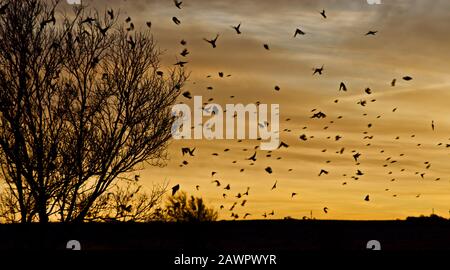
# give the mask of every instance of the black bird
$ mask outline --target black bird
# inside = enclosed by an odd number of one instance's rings
[[[272,187],[271,190],[273,190],[277,188],[277,180]]]
[[[181,56],[186,57],[189,53],[189,51],[185,48],[180,54]]]
[[[184,61],[179,61],[173,65],[183,67],[189,62]]]
[[[263,46],[266,50],[270,50],[269,45],[268,44],[264,44]]]
[[[256,151],[251,157],[246,160],[251,160],[255,162],[256,162],[256,153],[257,155]]]
[[[211,182],[214,183],[215,183],[218,188],[221,184],[218,180],[214,180],[214,181]]]
[[[181,6],[183,2],[182,1],[178,2],[179,1],[175,0],[174,1],[175,6],[179,9],[181,9]]]
[[[152,26],[152,22],[148,21],[147,20],[146,24],[148,28],[151,28]]]
[[[366,33],[366,36],[373,35],[374,36],[379,32],[377,31],[370,31]]]
[[[89,23],[90,24],[96,21],[95,20],[95,19],[91,17],[88,17],[82,21],[81,20],[81,24]]]
[[[180,150],[182,150],[182,155],[184,156],[185,154],[189,154],[190,156],[194,156],[194,152],[196,149],[197,148],[193,148],[191,151],[191,149],[187,147],[184,147]]]
[[[127,23],[131,22],[131,17],[127,17],[125,21]]]
[[[397,80],[394,78],[391,83],[391,86],[394,87],[395,87],[396,83]]]
[[[289,145],[283,142],[281,142],[278,148],[279,149],[283,147],[288,148],[289,146]]]
[[[305,32],[304,32],[298,28],[296,30],[295,29],[294,38],[298,35],[305,35]]]
[[[324,10],[321,12],[320,13],[325,20],[327,18],[326,13],[326,11]]]
[[[172,188],[172,195],[173,197],[180,188],[180,185],[178,184],[173,187]]]
[[[275,86],[274,88],[276,91],[280,91],[280,87],[279,86]]]
[[[185,98],[190,99],[192,99],[191,93],[188,91],[187,91],[182,94]]]
[[[323,73],[324,67],[323,64],[321,68],[315,68],[313,69],[314,71],[313,75],[317,74],[322,75]]]
[[[326,207],[324,207],[323,210],[327,215],[328,212],[328,208]]]
[[[328,175],[329,172],[323,169],[322,168],[319,174],[320,177],[323,173],[324,174]]]
[[[300,138],[301,140],[306,141],[307,139],[307,138],[306,134],[303,134],[299,136],[299,140]]]
[[[369,195],[366,195],[365,199],[363,200],[367,201],[370,201],[370,199]]]
[[[108,10],[107,13],[110,17],[111,20],[115,19],[114,18],[114,10],[110,9],[112,10]]]
[[[298,194],[294,192],[292,193],[291,194],[291,198],[292,198]]]
[[[371,93],[372,95],[371,89],[370,88],[366,88],[365,91],[366,93],[370,95]]]
[[[231,26],[234,30],[235,28],[235,30],[237,34],[241,34],[240,27],[241,27],[241,23],[240,23],[236,26]]]
[[[211,44],[213,48],[216,48],[216,43],[219,36],[219,34],[217,34],[215,38],[211,40],[209,40],[204,38],[205,41]]]
[[[181,40],[180,43],[180,44],[184,46],[188,43],[184,40]]]
[[[224,189],[226,190],[230,190],[231,188],[229,183]]]
[[[316,113],[311,117],[312,119],[315,118],[321,119],[322,118],[326,118],[326,114],[322,113],[324,112],[319,112],[317,113]]]
[[[265,167],[265,171],[270,174],[272,174],[273,171],[271,167],[267,167],[266,169]]]
[[[347,91],[347,88],[344,82],[341,82],[340,84],[339,91]]]
[[[411,81],[413,78],[409,76],[405,76],[404,78],[403,76],[403,80],[407,81]]]
[[[365,175],[364,174],[363,172],[358,169],[356,175],[361,176]]]
[[[103,28],[99,25],[98,24],[98,28],[100,32],[103,36],[106,36],[107,31],[110,29],[110,26],[108,26],[104,28]]]
[[[353,155],[353,157],[356,163],[357,161],[358,163],[358,158],[362,155],[359,153],[357,153]]]
[[[433,119],[432,122],[431,126],[433,131],[435,130],[435,126],[434,121]]]
[[[45,20],[42,22],[41,23],[41,28],[44,28],[47,24],[52,23],[54,26],[56,23],[56,19],[53,13],[52,16],[50,19]]]
[[[182,22],[176,17],[173,17],[172,20],[176,25],[178,25]]]

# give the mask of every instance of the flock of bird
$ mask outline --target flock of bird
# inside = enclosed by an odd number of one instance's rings
[[[220,205],[220,210],[229,212],[228,216],[234,219],[253,217],[256,218],[260,217],[267,218],[275,215],[274,210],[269,210],[263,213],[255,214],[244,211],[241,217],[237,212],[237,207],[244,209],[250,199],[250,186],[245,190],[236,190],[232,196],[232,189],[231,185],[218,178],[219,171],[211,171],[210,178],[211,176],[210,184],[214,186],[221,191],[223,199],[232,198],[233,202],[229,207],[224,204]],[[358,180],[365,176],[365,172],[360,167],[361,163],[360,160],[364,155],[363,151],[352,150],[348,150],[344,147],[335,152],[338,155],[350,155],[355,162],[355,167],[354,172],[350,175],[344,173],[341,177],[353,180]],[[255,165],[260,156],[264,156],[269,159],[273,154],[272,150],[265,153],[258,151],[258,145],[253,148],[243,148],[245,152],[252,151],[252,154],[242,159],[249,162],[249,166]],[[184,159],[179,166],[184,167],[189,166],[191,158],[195,158],[198,148],[182,147],[181,152]],[[374,92],[371,88],[365,88],[364,93],[368,99],[359,99],[355,104],[365,107],[370,103],[378,101],[374,98],[371,98]],[[317,109],[312,109],[310,119],[314,121],[319,121],[331,117],[324,112]],[[214,36],[202,39],[209,44],[211,49],[216,49],[220,44],[220,34],[215,34]],[[414,173],[421,179],[425,179],[427,172],[432,166],[431,162],[424,161],[425,169]],[[382,167],[387,168],[399,162],[399,160],[393,156],[387,156]],[[315,138],[305,133],[303,134],[298,134],[298,144],[305,143]],[[312,76],[322,76],[325,72],[325,64],[318,67],[313,67]],[[366,146],[371,146],[370,141],[376,137],[367,130],[363,132],[363,140],[368,142]],[[180,44],[184,47],[180,54],[183,58],[187,58],[190,54],[185,40],[181,40]],[[235,30],[237,35],[243,35],[244,31],[244,26],[241,22],[230,27]],[[297,27],[293,32],[293,38],[297,38],[308,34],[301,29]],[[324,166],[317,174],[317,177],[325,177],[332,172]],[[345,92],[349,91],[346,82],[340,82],[339,86],[335,88],[339,92]],[[376,36],[379,32],[375,30],[370,30],[360,36]],[[188,91],[184,91],[181,96],[188,100],[192,99],[193,94]],[[361,200],[368,203],[372,201],[370,194],[365,194],[361,196]],[[267,188],[272,191],[276,190],[280,182],[275,179],[272,186]],[[180,9],[184,8],[183,2],[174,0],[174,7]],[[338,142],[344,137],[338,134],[337,135],[326,138]],[[180,183],[172,187],[172,195],[175,195],[180,189]],[[296,191],[292,191],[289,195],[290,199],[294,199],[298,196],[302,196]],[[414,79],[410,76],[403,76],[401,79],[406,84]],[[400,79],[394,78],[390,83],[391,87],[395,87],[399,83]],[[175,65],[183,67],[187,65],[189,61],[177,61]],[[328,17],[325,10],[317,13],[326,21]],[[179,25],[183,22],[178,18],[173,16],[172,20],[175,25]],[[265,173],[271,175],[274,170],[269,166],[264,168]],[[129,17],[125,22],[129,23],[129,30],[131,31],[135,28]],[[218,72],[219,78],[231,77],[231,73],[227,75],[222,72]],[[327,206],[323,206],[323,213],[327,214],[332,210]],[[288,144],[282,141],[279,148],[290,148]],[[265,50],[270,51],[270,45],[265,43],[261,45]],[[437,145],[446,148],[450,148],[450,144],[446,143],[440,143]],[[396,181],[396,177],[391,176],[395,173],[391,170],[388,174],[392,177],[391,182]],[[433,119],[431,122],[431,129],[435,131],[435,123]],[[373,123],[367,123],[367,129],[369,130],[373,127]],[[206,105],[215,99],[211,98],[203,104]],[[278,86],[275,86],[273,90],[278,91],[282,89]],[[195,189],[201,191],[201,186],[196,184]],[[211,156],[219,156],[219,152],[213,152]],[[348,184],[348,180],[342,182],[343,187]],[[381,155],[386,152],[382,149],[378,149]],[[405,153],[400,153],[398,157],[405,157]],[[245,170],[245,166],[239,170],[242,174]],[[283,132],[293,132],[289,129],[284,129]],[[228,152],[232,149],[226,148],[223,152]],[[342,119],[344,116],[337,116],[337,120]],[[151,22],[147,22],[147,26],[151,28]],[[398,141],[401,137],[396,137],[393,141]],[[398,108],[393,108],[392,113],[396,112]],[[239,160],[235,160],[231,163],[237,164]],[[333,161],[327,160],[325,166]],[[213,90],[213,87],[209,85],[208,90]],[[322,152],[326,153],[329,149],[323,149]],[[333,103],[338,103],[340,99],[336,99]],[[284,120],[288,123],[291,119],[288,118]],[[335,120],[331,120],[330,125],[335,123]],[[267,125],[270,123],[260,123],[260,125]],[[329,126],[325,126],[323,130],[327,130]],[[377,119],[383,117],[378,114]],[[436,177],[435,182],[441,179]],[[392,197],[397,197],[397,194],[393,194]],[[208,79],[213,75],[207,75]],[[283,157],[277,157],[278,161]],[[407,169],[401,169],[402,173]],[[309,218],[303,215],[303,219]],[[290,167],[289,171],[295,170]],[[303,130],[309,129],[305,126]],[[236,142],[241,143],[242,139]],[[422,144],[417,144],[418,148]],[[418,199],[421,194],[417,194]],[[414,133],[411,138],[415,137]],[[367,116],[366,112],[363,116]]]

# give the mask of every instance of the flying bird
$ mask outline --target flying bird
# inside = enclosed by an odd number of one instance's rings
[[[255,162],[256,162],[256,153],[257,155],[256,151],[251,157],[246,160],[251,160]]]
[[[210,43],[213,48],[216,48],[216,43],[219,36],[219,34],[217,34],[215,38],[211,40],[206,39],[204,38],[205,41],[209,43]]]
[[[370,199],[369,195],[366,195],[365,199],[363,200],[367,201],[370,201]]]
[[[327,18],[326,13],[325,9],[324,11],[323,9],[321,13],[320,11],[320,13],[325,20]]]
[[[319,178],[322,174],[328,175],[329,173],[329,172],[323,169],[322,168],[319,174]]]
[[[323,210],[327,215],[328,212],[328,208],[326,207],[324,207]]]
[[[189,51],[185,48],[180,54],[181,56],[186,57],[189,53]]]
[[[409,76],[406,76],[402,78],[404,79],[402,80],[409,81],[413,80],[413,78]]]
[[[374,36],[379,32],[377,31],[370,31],[366,33],[366,37],[367,36],[371,35]]]
[[[173,187],[172,188],[172,195],[173,197],[180,188],[180,185],[178,184]]]
[[[185,98],[190,99],[192,99],[191,93],[188,91],[187,91],[182,94]]]
[[[187,147],[184,147],[180,150],[182,150],[182,155],[184,156],[185,154],[189,154],[190,156],[194,156],[194,152],[196,149],[197,148],[193,148],[191,151],[191,149]]]
[[[344,82],[341,82],[340,84],[339,91],[347,91],[347,88]]]
[[[215,183],[218,188],[221,184],[220,181],[216,180],[215,180],[211,182],[214,183]]]
[[[277,180],[272,187],[271,190],[273,190],[277,188]]]
[[[313,75],[320,74],[318,75],[322,75],[324,70],[324,67],[323,64],[321,68],[314,68],[313,71],[314,71]]]
[[[174,17],[173,16],[172,21],[177,25],[181,24],[181,21],[176,17]]]
[[[273,171],[271,167],[267,167],[266,169],[265,167],[265,171],[270,174],[272,174]]]
[[[241,23],[240,23],[236,26],[231,26],[234,30],[235,28],[235,30],[237,34],[241,34],[243,32],[240,31]]]
[[[110,9],[112,10],[108,10],[107,13],[110,17],[111,20],[115,19],[114,18],[114,10]]]
[[[269,45],[267,44],[263,44],[263,46],[266,50],[270,50]]]
[[[178,2],[179,1],[175,0],[174,1],[175,6],[179,9],[181,9],[181,6],[183,2],[182,1]]]
[[[394,78],[391,83],[391,86],[394,87],[395,87],[396,83],[397,80]]]
[[[152,23],[149,21],[147,21],[146,24],[148,28],[151,28],[152,27]]]
[[[305,35],[305,32],[304,32],[298,28],[296,30],[295,29],[294,38],[298,35]]]

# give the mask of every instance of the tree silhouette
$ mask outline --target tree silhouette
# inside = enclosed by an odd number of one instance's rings
[[[166,207],[166,221],[187,222],[195,222],[216,221],[218,217],[217,211],[212,208],[209,208],[204,204],[203,199],[192,196],[188,199],[187,193],[183,192],[178,192],[175,196],[169,197],[167,206]]]
[[[164,160],[173,120],[170,111],[187,77],[182,68],[170,69],[163,74],[160,70],[160,52],[149,30],[141,32],[131,31],[107,13],[101,14],[81,6],[75,7],[73,15],[60,15],[57,10],[60,1],[22,0],[0,1],[5,8],[0,17],[0,156],[1,176],[4,180],[10,206],[16,209],[21,222],[58,220],[62,222],[83,222],[98,199],[113,186],[124,173],[132,172],[139,164],[161,165]]]

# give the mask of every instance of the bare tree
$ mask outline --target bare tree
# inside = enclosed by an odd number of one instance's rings
[[[189,199],[185,192],[179,192],[178,194],[169,198],[166,206],[165,213],[165,220],[175,222],[195,222],[216,221],[218,217],[218,213],[215,209],[207,207],[204,202],[202,198],[199,198],[192,196]]]
[[[121,175],[134,171],[140,164],[163,165],[166,147],[171,135],[172,118],[170,111],[187,78],[183,68],[169,69],[164,75],[160,70],[160,52],[150,32],[135,32],[118,23],[118,18],[81,7],[74,8],[74,15],[57,14],[59,0],[49,3],[39,0],[11,0],[0,2],[4,12],[0,16],[0,160],[2,176],[15,203],[21,222],[30,222],[36,219],[43,223],[53,219],[65,222],[84,222],[96,202],[119,180]]]

